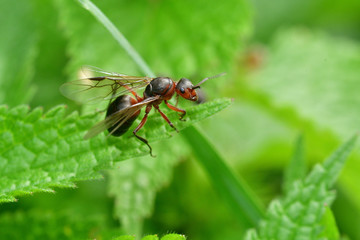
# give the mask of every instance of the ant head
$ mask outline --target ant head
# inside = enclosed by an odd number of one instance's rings
[[[194,86],[190,80],[185,78],[181,78],[179,82],[178,82],[176,86],[176,90],[177,94],[186,99],[193,101],[197,101],[198,97],[198,96],[195,90],[196,88],[200,88],[200,85],[206,81],[210,79],[219,77],[225,75],[225,73],[223,73],[210,77],[208,77],[202,80],[196,85]]]
[[[175,89],[177,93],[178,94],[182,97],[188,100],[195,101],[198,99],[197,94],[195,90],[196,86],[195,88],[194,86],[190,80],[185,78],[181,78],[179,82],[176,85],[176,89]]]

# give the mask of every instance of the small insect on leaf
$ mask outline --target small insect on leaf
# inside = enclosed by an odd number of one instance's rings
[[[158,77],[154,78],[146,77],[129,76],[112,72],[108,72],[98,68],[86,66],[80,71],[83,75],[81,79],[66,83],[61,86],[61,92],[67,97],[77,102],[84,103],[98,102],[102,100],[110,100],[107,110],[105,119],[92,127],[83,138],[87,139],[91,138],[108,129],[109,135],[118,136],[123,135],[131,126],[138,116],[142,108],[146,106],[145,114],[140,123],[133,131],[134,136],[147,145],[152,156],[152,148],[146,139],[136,133],[145,125],[149,113],[153,107],[157,110],[164,119],[174,130],[178,131],[168,117],[159,108],[160,103],[164,102],[170,109],[180,113],[180,120],[185,116],[186,111],[170,104],[168,101],[175,95],[195,102],[199,98],[196,90],[201,84],[210,79],[224,75],[224,73],[211,77],[207,77],[194,86],[189,79],[183,78],[176,82],[168,77]],[[145,88],[142,97],[135,91],[142,88]],[[133,97],[128,95],[127,94],[133,95]]]

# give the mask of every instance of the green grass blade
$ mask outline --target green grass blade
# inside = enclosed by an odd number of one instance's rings
[[[214,148],[202,134],[194,127],[190,127],[183,131],[184,136],[191,146],[195,155],[208,174],[215,189],[222,195],[234,212],[234,214],[241,220],[245,218],[254,226],[256,226],[258,222],[264,215],[263,208],[259,205],[258,201],[250,191],[248,187],[243,180],[235,175],[225,163],[225,162]]]
[[[284,187],[284,192],[288,192],[291,188],[293,184],[296,180],[302,179],[305,175],[306,171],[306,165],[304,153],[305,152],[304,147],[304,142],[303,137],[304,136],[300,135],[297,140],[295,146],[295,150],[292,158],[288,166],[285,171],[284,178],[284,182],[283,189]]]
[[[103,13],[100,9],[89,0],[78,0],[82,5],[85,9],[86,9],[97,18],[112,35],[122,48],[125,49],[128,54],[134,61],[139,67],[144,74],[150,77],[155,77],[155,74],[154,74],[146,63],[125,37]]]

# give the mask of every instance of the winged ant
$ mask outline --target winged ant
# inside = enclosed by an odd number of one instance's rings
[[[109,135],[120,136],[127,132],[139,115],[142,108],[145,107],[145,114],[140,123],[133,131],[134,136],[149,147],[150,155],[153,156],[151,147],[149,143],[145,138],[138,135],[138,131],[145,125],[149,114],[152,108],[155,108],[170,126],[178,132],[176,128],[166,115],[159,108],[160,103],[164,102],[170,109],[180,113],[180,121],[185,115],[187,111],[170,104],[169,101],[176,93],[177,100],[179,96],[190,101],[195,101],[199,98],[196,89],[207,80],[221,76],[226,73],[223,73],[210,77],[205,78],[195,85],[188,79],[182,78],[176,82],[168,77],[141,77],[124,75],[112,72],[107,72],[98,68],[87,66],[83,70],[102,75],[88,77],[63,84],[60,89],[65,96],[76,101],[84,102],[110,99],[105,119],[94,125],[85,135],[83,139],[89,139],[108,129]],[[136,89],[145,88],[142,96],[137,94]],[[130,93],[134,96],[126,95]]]

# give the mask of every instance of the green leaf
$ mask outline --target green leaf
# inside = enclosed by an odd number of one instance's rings
[[[358,94],[358,85],[360,73],[360,45],[354,41],[304,29],[291,29],[278,32],[268,48],[264,63],[252,77],[251,85],[254,91],[263,95],[269,103],[266,107],[279,116],[279,109],[291,109],[287,117],[283,117],[288,124],[302,129],[307,135],[309,131],[317,132],[316,136],[307,138],[313,147],[309,152],[318,154],[329,146],[333,146],[345,140],[345,138],[360,128],[359,120],[360,114],[358,108],[360,101]],[[335,211],[336,216],[341,217],[338,222],[342,229],[346,228],[347,217],[340,212],[345,211],[353,212],[359,218],[360,202],[360,174],[360,166],[359,162],[360,156],[357,152],[346,166],[342,175],[338,181],[347,200],[341,204],[348,210]],[[348,232],[354,238],[360,238],[360,232],[349,228]],[[310,122],[312,129],[308,126]]]
[[[249,230],[248,230],[244,239],[247,240],[260,240],[260,239],[256,231],[254,230],[256,229],[251,229]]]
[[[185,117],[185,121],[180,121],[178,113],[170,110],[166,107],[160,107],[173,123],[179,131],[218,112],[222,110],[231,104],[231,100],[229,99],[223,98],[195,106],[190,107],[186,109],[187,113]],[[148,147],[140,141],[132,137],[132,133],[130,132],[119,138],[109,138],[108,140],[109,144],[116,146],[119,151],[118,154],[113,155],[115,160],[124,160],[133,157],[147,155],[144,153],[149,153]],[[146,123],[145,127],[140,130],[138,134],[148,139],[150,143],[162,139],[167,138],[176,133],[174,129],[170,127],[160,115],[156,113],[153,113]],[[141,117],[134,123],[133,127],[139,124]],[[157,149],[153,149],[155,156],[157,153]],[[128,150],[132,148],[132,152]]]
[[[33,79],[33,83],[36,87],[37,91],[30,102],[31,106],[41,106],[45,109],[49,109],[55,105],[64,103],[65,99],[59,91],[59,87],[66,77],[64,69],[68,57],[65,50],[67,44],[65,40],[64,33],[58,23],[58,13],[52,1],[48,1],[46,5],[42,0],[33,0],[31,1],[23,0],[21,1],[31,2],[33,6],[33,13],[30,18],[36,23],[36,32],[38,33],[37,44],[37,54],[33,68],[34,74]]]
[[[75,187],[72,181],[78,180],[99,178],[102,176],[94,171],[94,168],[100,166],[104,167],[109,165],[112,160],[110,151],[93,146],[94,141],[82,141],[82,135],[87,128],[89,123],[93,122],[89,116],[80,118],[77,114],[72,114],[65,117],[65,106],[59,106],[52,109],[44,115],[41,108],[37,108],[30,112],[28,107],[22,106],[11,109],[1,105],[0,112],[0,164],[1,168],[0,187],[0,202],[15,200],[14,196],[32,193],[41,191],[50,192],[54,191],[50,188],[55,186],[64,187]],[[98,141],[99,144],[106,144],[105,140]]]
[[[286,22],[286,27],[293,26],[305,26],[311,28],[322,28],[328,31],[336,34],[340,36],[349,35],[353,36],[358,34],[359,30],[356,26],[358,19],[358,10],[360,7],[360,3],[356,0],[345,0],[340,2],[321,0],[315,2],[310,0],[301,0],[289,1],[277,0],[270,2],[266,2],[259,0],[252,1],[254,6],[255,18],[255,39],[267,40],[279,29],[283,28]]]
[[[336,224],[335,218],[331,210],[328,206],[325,206],[325,212],[322,219],[321,220],[321,225],[325,227],[319,237],[322,237],[331,240],[336,240],[340,239],[340,236],[339,231]]]
[[[298,135],[298,130],[285,125],[283,121],[277,116],[264,110],[264,108],[253,103],[235,99],[231,107],[210,119],[203,122],[199,127],[204,135],[211,140],[216,140],[216,144],[217,148],[223,157],[234,167],[241,169],[241,174],[245,176],[253,170],[256,176],[249,182],[253,183],[261,179],[258,175],[259,168],[275,168],[283,166],[292,150],[293,144],[288,140]],[[266,187],[261,181],[260,185]],[[259,190],[260,186],[254,188]]]
[[[104,215],[80,215],[75,211],[63,211],[61,210],[56,212],[48,210],[35,209],[28,211],[19,210],[14,212],[3,212],[0,216],[0,222],[1,228],[0,233],[2,239],[24,239],[25,235],[27,239],[109,239],[122,233],[120,231],[113,229],[108,229],[106,225],[106,219]]]
[[[74,187],[73,181],[79,180],[96,179],[103,177],[96,171],[111,166],[114,159],[117,161],[149,154],[146,146],[134,138],[127,138],[131,133],[120,138],[112,137],[106,138],[104,133],[87,141],[83,140],[84,134],[94,122],[94,115],[88,115],[80,117],[75,113],[65,116],[65,106],[59,106],[52,109],[43,116],[42,109],[37,108],[30,112],[28,107],[22,106],[11,109],[1,105],[0,110],[0,165],[1,169],[0,186],[0,202],[15,200],[14,196],[40,191],[53,192],[52,187]],[[180,130],[219,111],[229,105],[231,101],[227,99],[218,99],[220,100],[189,108],[187,122],[179,121],[178,128]],[[162,118],[158,117],[150,117],[147,125],[139,134],[147,137],[150,143],[170,136],[169,129]],[[167,115],[172,119],[178,119],[176,112]]]
[[[151,216],[155,199],[156,192],[167,183],[168,185],[172,175],[173,166],[179,161],[180,157],[187,153],[186,145],[179,140],[182,140],[178,138],[160,142],[154,145],[164,150],[157,154],[156,159],[149,156],[140,158],[133,159],[130,161],[124,161],[116,164],[116,169],[109,171],[109,195],[115,197],[115,217],[121,220],[122,227],[126,233],[138,236],[142,236],[142,226],[144,218]]]
[[[301,179],[305,177],[306,169],[306,161],[305,163],[303,136],[299,136],[296,143],[294,154],[292,158],[288,167],[286,168],[284,176],[284,188],[285,192],[289,192],[295,181]]]
[[[304,179],[295,182],[283,200],[274,200],[269,207],[266,219],[262,221],[258,230],[259,234],[254,233],[253,231],[247,234],[247,239],[317,239],[324,230],[324,226],[321,221],[325,215],[326,206],[330,206],[334,198],[334,193],[329,190],[338,175],[342,169],[347,158],[350,152],[354,147],[357,136],[355,136],[341,146],[325,161],[323,165],[319,164],[315,166],[310,174]]]
[[[259,220],[263,217],[263,213],[258,201],[252,193],[246,184],[241,178],[236,176],[226,164],[225,162],[210,143],[202,136],[196,128],[192,127],[184,130],[184,136],[193,150],[194,153],[208,174],[214,187],[224,198],[234,212],[233,214],[242,222],[244,218],[252,225],[255,226]]]
[[[146,236],[145,236],[141,239],[144,240],[158,240],[159,239],[157,235],[148,235]]]
[[[0,9],[2,10],[2,14],[0,14],[0,31],[3,35],[0,39],[1,52],[0,57],[0,104],[7,104],[11,106],[27,103],[34,94],[34,87],[30,85],[33,75],[33,66],[36,53],[36,48],[37,32],[35,22],[33,19],[33,7],[31,1],[20,1],[22,0],[10,3],[6,1],[0,1]]]
[[[141,235],[141,231],[143,219],[151,215],[156,191],[166,183],[168,182],[171,175],[172,167],[182,154],[186,154],[186,145],[179,140],[175,143],[171,141],[155,145],[154,150],[157,158],[140,158],[122,162],[116,165],[118,169],[110,171],[109,194],[115,197],[115,216],[122,221],[122,226],[126,232],[137,235]],[[186,121],[180,121],[174,122],[175,126],[180,130],[202,119],[210,114],[221,110],[231,104],[231,99],[219,99],[214,101],[203,104],[187,109]],[[141,133],[148,139],[154,141],[170,136],[170,133],[175,131],[157,114],[149,119]],[[123,149],[135,148],[135,150],[143,149],[140,155],[144,155],[144,151],[148,153],[147,146],[135,139],[124,138],[115,139],[114,143],[120,150]],[[137,156],[137,154],[132,153],[128,156],[126,152],[123,152],[118,155],[112,155],[117,159],[124,159]],[[178,119],[178,113],[164,109],[164,111],[170,119]]]
[[[115,240],[135,240],[135,236],[129,235],[123,235],[125,236],[120,236],[113,239]]]
[[[163,240],[186,240],[186,237],[184,235],[174,234],[168,234],[164,236],[160,239]]]
[[[186,240],[186,237],[182,235],[176,234],[167,234],[162,237],[161,240]],[[127,236],[121,236],[113,239],[120,240],[135,240],[135,236],[125,235]],[[140,240],[157,240],[159,239],[157,235],[149,235],[144,237]]]
[[[292,107],[300,117],[310,120],[316,125],[318,129],[329,129],[340,138],[344,139],[360,127],[358,120],[360,116],[358,109],[360,102],[358,95],[358,84],[360,72],[360,46],[350,40],[333,38],[321,33],[313,33],[304,29],[298,29],[279,32],[271,44],[265,65],[258,72],[253,75],[253,86],[256,91],[264,93],[269,99],[273,107]]]

